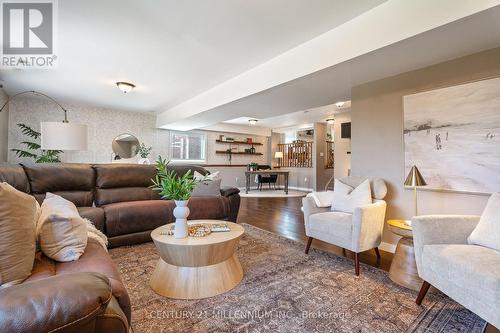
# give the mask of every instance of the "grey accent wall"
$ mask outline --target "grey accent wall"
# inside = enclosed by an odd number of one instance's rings
[[[388,204],[387,218],[410,218],[413,214],[413,200],[412,191],[404,188],[403,109],[403,96],[406,95],[493,77],[500,76],[500,47],[454,60],[354,87],[352,93],[352,174],[357,175],[382,177],[387,181],[389,190],[387,198]],[[448,193],[419,190],[419,214],[480,214],[486,203],[488,196],[460,193]],[[398,239],[385,228],[383,241],[394,244]]]
[[[9,118],[9,105],[7,105],[1,113],[0,111],[0,162],[6,162],[8,158],[8,140]],[[2,88],[0,88],[0,107],[7,101],[8,97]]]

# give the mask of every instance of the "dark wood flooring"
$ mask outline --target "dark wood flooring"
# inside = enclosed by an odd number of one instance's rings
[[[295,240],[302,242],[305,246],[307,239],[305,232],[303,216],[301,209],[301,205],[302,198],[241,198],[241,203],[238,218],[238,223],[247,223],[283,236]],[[360,254],[360,261],[366,264],[388,271],[393,257],[392,253],[380,250],[381,258],[378,262],[375,251],[367,251]],[[339,247],[322,242],[318,240],[313,240],[312,247],[348,257],[354,259],[353,253],[349,251],[344,252]],[[489,324],[484,333],[499,333],[500,331]],[[353,263],[353,275],[354,273],[354,261]],[[363,273],[361,268],[361,275]]]
[[[238,223],[247,223],[283,236],[306,244],[307,240],[305,233],[303,214],[301,210],[301,205],[302,198],[295,197],[289,198],[241,198],[241,203],[238,218]],[[375,251],[367,251],[360,254],[360,261],[378,268],[388,271],[393,257],[392,253],[380,250],[381,258],[378,262]],[[354,260],[354,254],[349,251],[345,251],[345,255],[341,248],[315,239],[311,247],[320,249],[340,255],[343,255]],[[354,273],[354,261],[353,263],[353,275]]]

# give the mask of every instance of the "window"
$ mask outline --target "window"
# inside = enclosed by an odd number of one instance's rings
[[[182,161],[205,162],[206,158],[206,134],[193,132],[171,132],[170,137],[170,159],[174,161]]]

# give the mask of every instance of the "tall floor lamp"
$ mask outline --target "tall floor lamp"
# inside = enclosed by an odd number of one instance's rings
[[[417,187],[426,186],[427,184],[415,164],[411,169],[404,183],[404,185],[413,187],[414,191],[414,215],[418,217],[417,195]]]
[[[18,96],[29,93],[38,96],[45,97],[57,105],[64,113],[64,119],[60,122],[41,122],[41,149],[46,150],[60,150],[64,151],[75,150],[87,150],[87,145],[88,141],[87,134],[87,125],[69,123],[67,116],[68,110],[64,108],[61,104],[51,97],[45,94],[32,90],[30,91],[24,91],[13,95],[4,103],[0,109],[0,112],[6,107],[9,102]]]

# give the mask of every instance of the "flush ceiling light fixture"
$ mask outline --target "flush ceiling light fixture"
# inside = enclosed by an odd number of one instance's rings
[[[119,81],[121,82],[116,82],[117,87],[124,93],[128,93],[133,90],[136,86],[134,84],[127,82]]]
[[[51,101],[59,107],[64,114],[64,119],[60,122],[41,122],[40,126],[41,130],[41,149],[46,150],[60,150],[64,151],[77,150],[87,150],[88,139],[87,136],[87,126],[81,124],[69,123],[67,115],[69,111],[65,108],[53,98],[45,94],[32,90],[30,91],[24,91],[11,96],[0,108],[0,112],[6,107],[8,103],[19,95],[28,94],[32,94],[36,96],[43,97]]]
[[[334,124],[334,118],[329,118],[325,120],[327,121],[326,122],[331,125],[332,124]]]
[[[255,126],[257,124],[258,120],[256,119],[249,119],[248,121],[251,126]]]
[[[334,104],[339,108],[340,108],[346,103],[344,101],[340,101]]]

